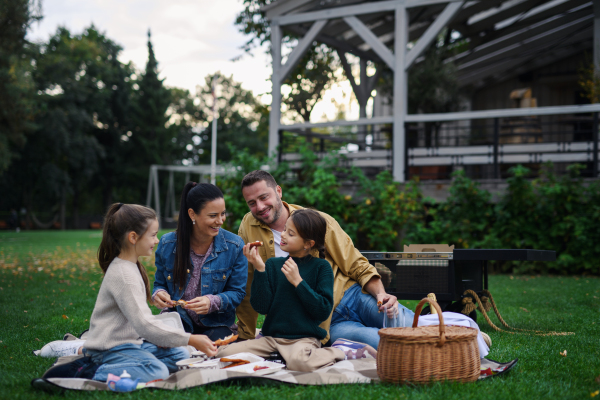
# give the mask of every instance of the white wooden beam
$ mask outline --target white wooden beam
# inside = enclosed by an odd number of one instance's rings
[[[281,110],[281,82],[279,78],[281,66],[281,50],[282,34],[281,27],[275,23],[271,23],[271,39],[272,47],[271,51],[273,60],[272,87],[272,99],[271,108],[269,116],[269,129],[268,152],[268,156],[273,156],[277,154],[279,142],[279,133]]]
[[[459,2],[463,2],[463,0],[407,0],[404,7],[408,8],[419,7],[439,4],[448,3]],[[487,0],[481,0],[484,1],[489,1]]]
[[[589,104],[587,105],[553,106],[549,107],[526,108],[512,109],[502,109],[448,113],[422,114],[409,114],[404,117],[405,122],[436,122],[481,119],[530,116],[551,115],[578,114],[585,113],[600,112],[600,104]],[[282,130],[290,130],[333,127],[348,126],[361,126],[368,125],[389,124],[394,122],[394,116],[384,116],[354,120],[340,120],[328,122],[314,123],[301,123],[285,125],[280,125]]]
[[[313,42],[316,37],[322,30],[328,22],[327,20],[320,20],[315,22],[306,34],[300,41],[288,57],[287,61],[281,68],[279,76],[279,81],[284,82],[287,76],[297,64],[298,62],[304,55]]]
[[[285,2],[277,1],[271,2],[271,3],[261,7],[260,11],[265,13],[267,20],[287,13],[292,12],[296,9],[304,6],[312,0],[295,0],[293,1],[283,1]]]
[[[449,24],[452,19],[461,8],[465,2],[454,2],[448,4],[444,10],[435,20],[418,40],[414,47],[407,53],[404,68],[407,69],[411,66],[416,59],[431,43],[437,36],[442,29]]]
[[[596,75],[600,75],[600,0],[593,0],[594,25],[593,26],[593,53],[594,67]]]
[[[395,10],[395,41],[394,45],[395,65],[399,67],[394,70],[393,91],[393,110],[392,153],[393,161],[392,174],[395,181],[402,182],[406,181],[405,160],[405,129],[404,125],[408,109],[407,104],[408,100],[407,91],[407,86],[408,80],[406,70],[402,67],[405,65],[406,49],[408,38],[408,32],[409,18],[407,10],[403,5],[398,5]]]
[[[312,128],[335,127],[344,126],[362,126],[366,125],[389,124],[393,122],[393,116],[385,116],[381,117],[366,118],[355,120],[338,120],[329,122],[315,123],[300,123],[285,125],[281,125],[281,129],[284,130],[307,129]]]
[[[381,59],[385,61],[388,66],[393,70],[395,69],[395,61],[394,56],[388,48],[381,42],[377,36],[357,18],[353,16],[344,17],[344,21],[366,42]]]
[[[405,122],[435,122],[480,119],[515,117],[550,115],[573,114],[600,112],[600,104],[590,104],[586,105],[556,106],[530,108],[504,109],[474,111],[451,113],[442,113],[422,114],[406,115]]]
[[[404,0],[392,0],[388,1],[381,1],[343,7],[338,7],[303,13],[287,15],[279,17],[273,18],[273,22],[276,19],[281,26],[309,22],[326,19],[342,18],[348,16],[352,16],[394,10],[397,5],[404,3]]]

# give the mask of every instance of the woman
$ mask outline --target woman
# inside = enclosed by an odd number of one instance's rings
[[[177,230],[162,236],[156,254],[156,272],[152,298],[155,305],[164,311],[175,308],[181,317],[185,330],[190,333],[207,335],[213,341],[238,332],[235,323],[235,310],[244,297],[247,278],[247,260],[243,253],[244,242],[240,237],[221,228],[226,218],[225,202],[221,190],[213,184],[188,182],[183,190]],[[177,300],[185,300],[185,305],[176,305]]]

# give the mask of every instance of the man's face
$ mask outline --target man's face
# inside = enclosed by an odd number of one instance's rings
[[[269,187],[265,181],[261,180],[250,186],[245,187],[242,189],[242,193],[248,205],[253,216],[258,220],[268,225],[270,225],[277,221],[281,215],[283,210],[283,205],[281,199],[282,192],[279,186],[275,188]]]

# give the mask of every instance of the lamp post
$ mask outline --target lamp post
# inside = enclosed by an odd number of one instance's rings
[[[211,155],[211,184],[216,185],[216,175],[217,135],[217,104],[216,87],[218,78],[218,74],[214,74],[212,81],[212,95],[213,99],[212,110],[212,114],[213,118],[212,123],[212,132]]]

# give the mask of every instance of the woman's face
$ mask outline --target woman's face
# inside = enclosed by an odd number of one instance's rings
[[[195,221],[195,225],[193,225],[193,231],[194,235],[198,235],[201,237],[213,237],[217,235],[226,218],[226,211],[224,198],[220,198],[206,203],[197,215],[192,209],[187,210],[192,221]]]

